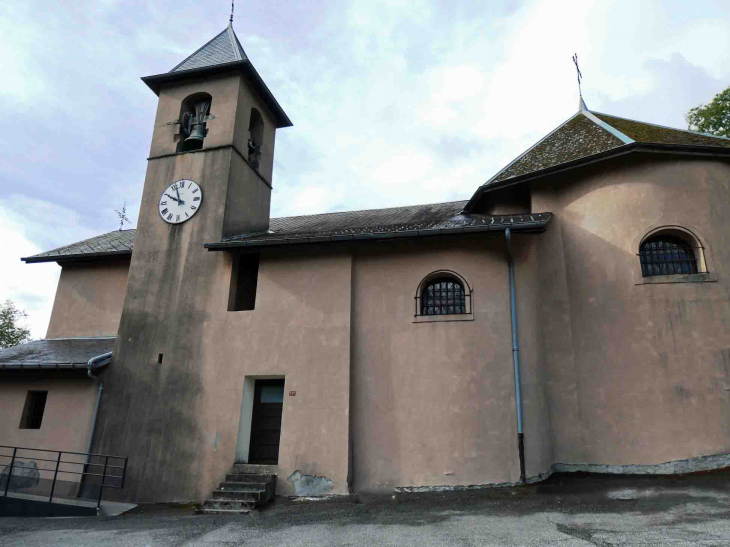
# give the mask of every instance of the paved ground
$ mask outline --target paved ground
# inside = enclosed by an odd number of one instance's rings
[[[585,546],[730,546],[730,471],[680,477],[607,477],[581,474],[555,475],[545,483],[523,487],[461,492],[355,497],[330,501],[300,502],[282,500],[255,515],[238,517],[193,515],[191,507],[141,506],[119,517],[105,518],[30,519],[0,518],[0,546],[110,546],[114,547],[201,546],[313,547],[336,546],[412,546],[536,546],[580,547]]]

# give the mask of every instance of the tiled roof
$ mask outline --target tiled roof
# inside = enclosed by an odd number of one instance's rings
[[[105,337],[75,338],[66,338],[39,340],[0,350],[0,369],[37,368],[41,369],[56,368],[86,368],[88,361],[92,358],[112,351],[116,337],[112,336]]]
[[[262,246],[317,242],[340,241],[352,239],[380,239],[399,237],[500,230],[510,227],[515,230],[543,229],[551,217],[550,213],[499,215],[462,214],[466,201],[442,203],[391,208],[278,218],[271,218],[269,232],[236,235],[223,238],[220,242],[205,245],[209,248],[224,248],[229,246],[250,245]]]
[[[581,110],[567,121],[509,164],[481,186],[477,192],[491,185],[499,186],[503,182],[513,178],[535,173],[581,159],[608,152],[635,143],[650,145],[650,144],[730,148],[730,139],[660,126],[589,111],[581,102]]]
[[[494,177],[490,182],[497,182],[564,163],[614,148],[625,144],[622,140],[579,113],[573,117],[526,152],[515,160]]]
[[[84,257],[115,255],[127,255],[131,254],[136,231],[133,229],[128,230],[119,230],[100,235],[92,238],[28,257],[21,259],[28,263],[33,262],[50,262],[68,259]]]
[[[504,230],[507,226],[517,230],[541,230],[551,219],[551,213],[500,215],[461,214],[467,200],[444,203],[288,217],[271,218],[269,232],[236,235],[227,237],[216,243],[206,244],[206,248],[233,245],[278,245],[298,242],[321,241],[335,241],[349,239],[370,239],[476,231]],[[27,262],[46,262],[85,258],[131,254],[136,230],[114,231],[113,232],[22,259]]]
[[[230,23],[227,28],[188,57],[170,71],[172,73],[224,64],[248,59]]]
[[[637,142],[686,145],[725,147],[730,148],[730,139],[722,137],[711,136],[699,133],[671,128],[612,116],[595,112],[594,115],[598,118]]]

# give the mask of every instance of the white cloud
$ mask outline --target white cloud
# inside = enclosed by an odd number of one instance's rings
[[[571,57],[577,51],[584,76],[583,94],[591,109],[683,127],[685,111],[719,92],[730,79],[730,25],[723,2],[696,0],[690,3],[649,0],[478,1],[382,0],[307,0],[249,5],[233,25],[256,68],[296,125],[277,133],[272,213],[276,216],[383,207],[469,198],[477,186],[577,110],[577,84]],[[11,0],[0,5],[0,46],[3,51],[5,84],[0,90],[13,135],[0,156],[0,186],[3,190],[1,236],[11,242],[10,260],[112,230],[117,226],[113,210],[127,200],[133,222],[137,217],[156,99],[137,77],[167,71],[227,25],[226,9],[207,6],[204,18],[198,0],[180,0],[172,4],[141,0],[49,4],[39,11],[37,4]],[[26,277],[47,267],[18,263],[0,279],[0,291],[33,294],[39,282]]]

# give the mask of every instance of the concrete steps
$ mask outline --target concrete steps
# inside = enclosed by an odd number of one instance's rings
[[[241,464],[234,464],[231,472],[227,474],[224,481],[220,483],[219,488],[213,491],[210,497],[195,512],[205,514],[246,514],[271,500],[275,496],[276,476],[276,466]]]

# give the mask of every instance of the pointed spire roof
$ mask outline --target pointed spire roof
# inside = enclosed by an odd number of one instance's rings
[[[221,72],[238,70],[244,75],[252,86],[258,93],[275,118],[277,128],[288,127],[293,125],[288,117],[251,63],[233,29],[232,22],[225,29],[168,72],[142,78],[146,85],[158,95],[163,85],[185,79],[189,77],[199,78],[213,75]]]
[[[231,22],[228,27],[172,69],[170,73],[215,66],[230,63],[243,61],[248,59],[234,31]]]
[[[467,212],[473,208],[481,195],[496,188],[519,183],[558,171],[639,149],[679,152],[730,155],[730,138],[716,136],[642,122],[590,111],[581,97],[579,104],[579,111],[498,172],[478,189],[465,208]]]

